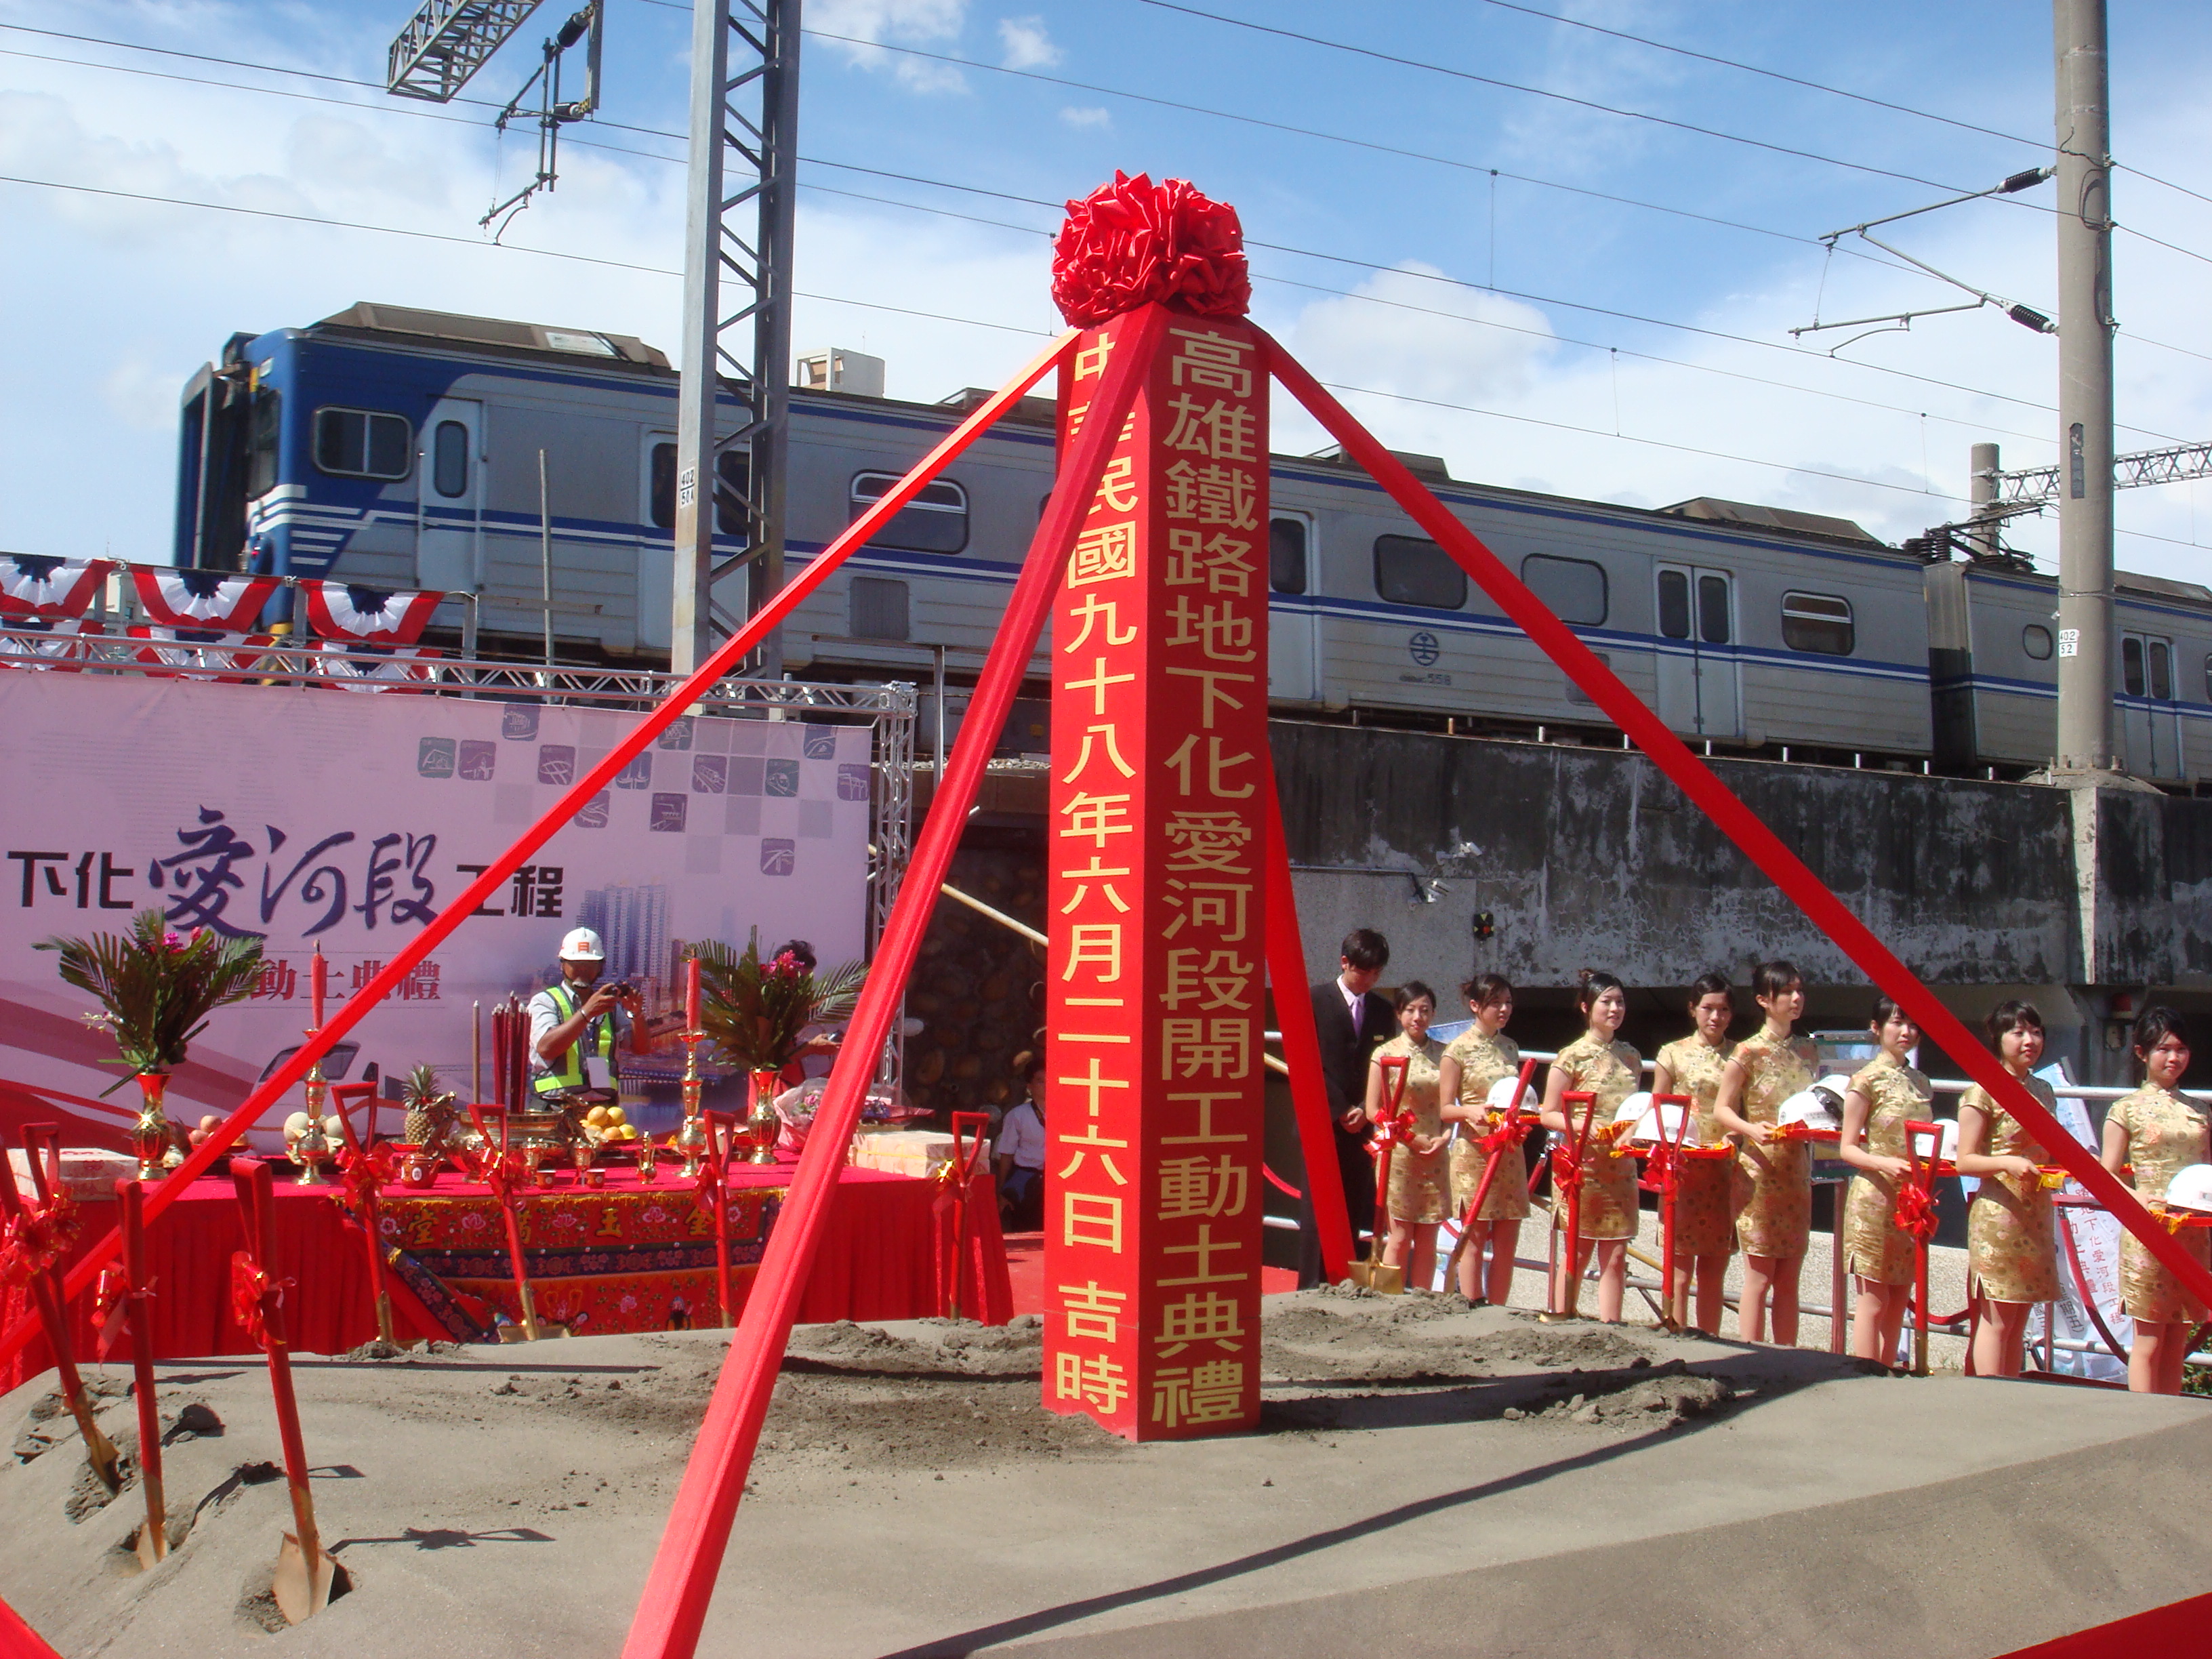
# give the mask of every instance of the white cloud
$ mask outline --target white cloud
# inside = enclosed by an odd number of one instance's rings
[[[1063,106],[1059,112],[1060,119],[1069,126],[1076,128],[1104,128],[1111,125],[1111,117],[1109,110],[1100,106]]]
[[[136,353],[114,364],[101,381],[101,393],[107,407],[118,419],[136,430],[166,434],[175,430],[182,377],[169,366],[156,367]]]
[[[818,0],[805,14],[810,32],[847,37],[839,40],[821,40],[819,44],[842,54],[851,63],[875,70],[889,67],[900,83],[918,93],[966,91],[966,77],[956,65],[884,50],[888,46],[935,47],[956,42],[965,26],[968,0]]]
[[[1449,287],[1428,279],[1443,275],[1431,265],[1409,264],[1397,270],[1379,273],[1352,289],[1354,297],[1316,300],[1300,312],[1291,334],[1296,349],[1316,373],[1329,380],[1405,396],[1487,404],[1525,396],[1553,350],[1550,325],[1540,311],[1519,301]]]
[[[1004,49],[1003,67],[1012,70],[1053,67],[1061,62],[1065,53],[1051,41],[1042,18],[1033,16],[1000,19],[998,28]]]

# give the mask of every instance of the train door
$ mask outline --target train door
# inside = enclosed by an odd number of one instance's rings
[[[1656,608],[1662,645],[1656,659],[1657,713],[1671,730],[1712,738],[1735,738],[1742,732],[1738,664],[1732,649],[1737,632],[1734,577],[1728,571],[1664,563],[1656,568]]]
[[[416,579],[421,587],[471,594],[478,588],[481,562],[481,506],[483,499],[483,407],[478,401],[447,398],[436,402],[422,429],[423,437],[416,469],[418,495]]]
[[[2171,639],[2124,631],[2121,636],[2121,723],[2124,763],[2131,772],[2154,779],[2182,776],[2179,708],[2175,698],[2174,649]]]
[[[1318,701],[1318,615],[1312,604],[1317,586],[1314,526],[1307,515],[1279,512],[1270,519],[1268,544],[1269,623],[1268,681],[1270,699],[1282,702]]]

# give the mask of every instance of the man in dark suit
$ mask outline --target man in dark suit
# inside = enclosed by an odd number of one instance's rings
[[[1390,957],[1387,939],[1370,928],[1357,928],[1346,936],[1340,948],[1339,976],[1311,988],[1311,998],[1336,1152],[1337,1169],[1354,1236],[1374,1226],[1374,1163],[1365,1147],[1370,1132],[1364,1112],[1367,1073],[1373,1051],[1396,1032],[1392,1002],[1373,990]],[[1301,1284],[1320,1282],[1318,1239],[1309,1204],[1302,1250]]]

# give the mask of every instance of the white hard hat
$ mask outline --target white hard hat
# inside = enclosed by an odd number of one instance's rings
[[[2212,1164],[2198,1164],[2185,1167],[2175,1174],[2166,1189],[2163,1201],[2167,1208],[2212,1213]]]
[[[605,953],[602,939],[597,931],[586,927],[578,927],[569,931],[562,940],[558,954],[562,959],[577,961],[604,961]]]
[[[1832,1107],[1816,1086],[1795,1094],[1782,1103],[1778,1112],[1778,1121],[1783,1127],[1802,1123],[1813,1128],[1826,1130],[1838,1129],[1840,1125]]]
[[[1486,1105],[1489,1109],[1500,1113],[1514,1109],[1522,1091],[1518,1075],[1500,1078],[1492,1085],[1486,1098]]]
[[[1650,1092],[1642,1092],[1627,1097],[1615,1121],[1627,1121],[1632,1109],[1637,1113],[1630,1138],[1634,1142],[1644,1144],[1676,1140],[1683,1133],[1685,1108],[1678,1102],[1669,1102],[1655,1105]]]
[[[1849,1092],[1850,1079],[1849,1076],[1840,1073],[1832,1073],[1820,1079],[1812,1086],[1813,1093],[1828,1097],[1829,1109],[1839,1112],[1845,1095]]]

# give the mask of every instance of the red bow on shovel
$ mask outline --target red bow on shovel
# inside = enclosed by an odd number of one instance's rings
[[[1375,1061],[1382,1082],[1383,1108],[1369,1147],[1377,1161],[1375,1207],[1368,1261],[1349,1264],[1348,1273],[1353,1281],[1383,1294],[1402,1294],[1405,1287],[1403,1266],[1383,1263],[1382,1260],[1387,1231],[1387,1208],[1389,1178],[1395,1148],[1413,1138],[1412,1113],[1400,1109],[1411,1061],[1407,1056],[1378,1056]]]
[[[0,1282],[28,1288],[53,1354],[64,1401],[78,1425],[92,1469],[111,1492],[119,1491],[121,1480],[117,1452],[98,1425],[73,1357],[63,1306],[60,1261],[78,1231],[75,1203],[60,1187],[58,1125],[27,1125],[24,1131],[25,1149],[36,1194],[36,1203],[26,1206],[16,1186],[12,1164],[0,1146]]]
[[[1893,1212],[1896,1224],[1915,1241],[1914,1334],[1914,1375],[1928,1375],[1929,1323],[1929,1247],[1938,1224],[1937,1206],[1931,1187],[1938,1175],[1950,1172],[1940,1161],[1942,1137],[1940,1125],[1926,1121],[1907,1121],[1904,1129],[1911,1172],[1909,1181],[1899,1188]],[[1924,1155],[1920,1143],[1923,1136],[1929,1141]]]
[[[1522,1061],[1510,1106],[1497,1114],[1497,1126],[1480,1139],[1477,1145],[1486,1154],[1484,1170],[1473,1197],[1460,1218],[1459,1237],[1448,1260],[1443,1281],[1447,1287],[1455,1283],[1459,1261],[1465,1252],[1507,1151],[1518,1148],[1525,1139],[1530,1121],[1520,1110],[1521,1102],[1527,1097],[1538,1061],[1530,1060]],[[1480,1275],[1480,1263],[1479,1258],[1476,1271]]]
[[[1577,1318],[1583,1265],[1580,1247],[1581,1193],[1586,1174],[1596,1097],[1593,1091],[1571,1091],[1562,1095],[1562,1105],[1571,1125],[1575,1104],[1583,1105],[1580,1130],[1571,1148],[1565,1144],[1553,1146],[1551,1154],[1555,1193],[1565,1194],[1565,1270],[1554,1277],[1550,1316]],[[1559,1236],[1559,1210],[1555,1200],[1553,1237],[1555,1250]]]
[[[289,1339],[283,1312],[284,1293],[292,1281],[277,1277],[273,1223],[273,1184],[268,1164],[258,1159],[238,1159],[231,1168],[247,1247],[233,1256],[233,1306],[240,1323],[266,1356],[295,1528],[283,1536],[270,1587],[280,1612],[290,1624],[297,1625],[327,1606],[336,1567],[320,1547],[309,1485],[309,1471],[289,1365]]]
[[[374,1113],[376,1084],[337,1084],[330,1092],[343,1128],[343,1146],[339,1157],[346,1204],[364,1230],[380,1340],[389,1346],[395,1341],[391,1298],[387,1286],[379,1205],[380,1187],[394,1178],[397,1168],[387,1145],[367,1146],[355,1129],[349,1109],[349,1098],[368,1101],[368,1111]]]

